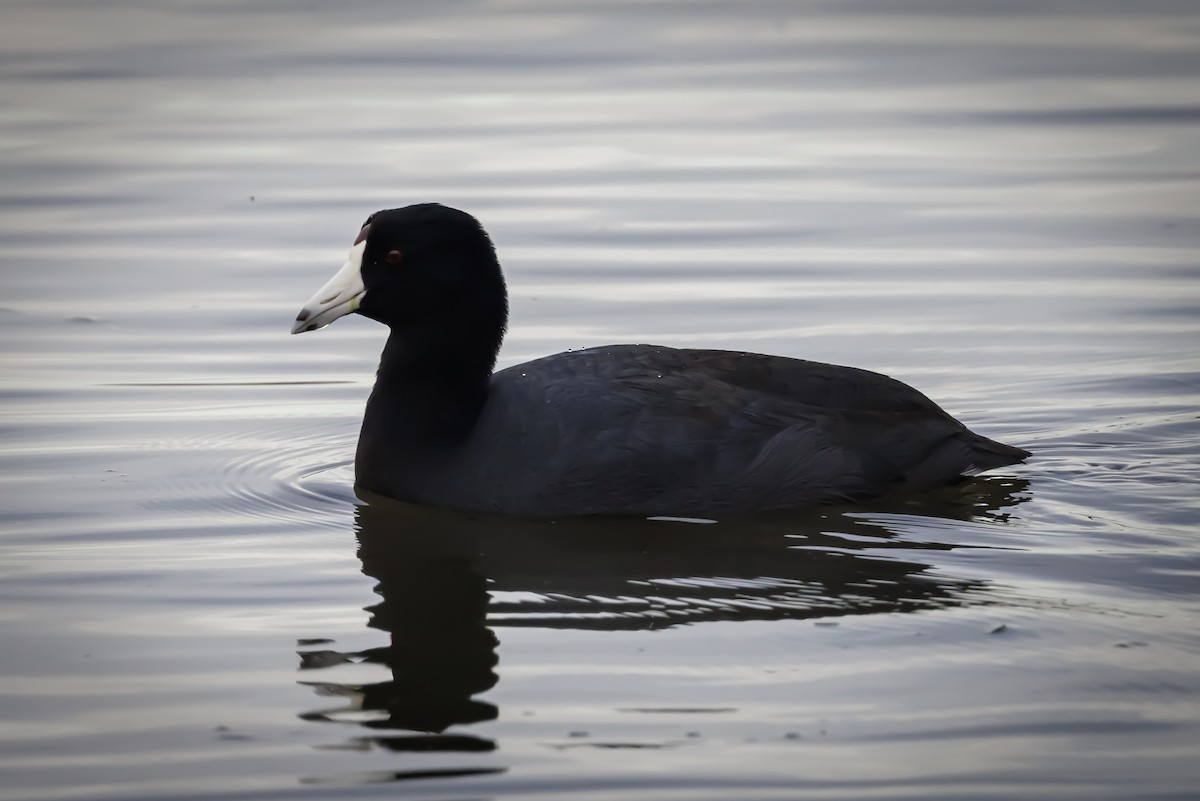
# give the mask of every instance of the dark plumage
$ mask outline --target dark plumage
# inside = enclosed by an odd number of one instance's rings
[[[361,487],[394,498],[442,507],[535,517],[601,514],[704,516],[739,515],[840,501],[859,501],[951,483],[965,475],[1022,461],[1030,452],[974,434],[918,391],[889,377],[863,370],[775,356],[714,350],[688,350],[646,345],[613,345],[553,355],[492,373],[508,313],[503,277],[489,238],[471,215],[435,203],[375,213],[366,223],[345,267],[300,313],[294,332],[312,330],[354,310],[392,328],[363,421],[356,460],[356,481]]]

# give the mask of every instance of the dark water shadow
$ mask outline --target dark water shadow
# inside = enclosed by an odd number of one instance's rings
[[[387,633],[388,644],[362,651],[310,650],[300,651],[302,671],[314,671],[350,662],[379,664],[389,670],[388,680],[364,684],[306,681],[319,695],[342,698],[345,706],[301,714],[306,721],[360,726],[348,748],[464,754],[494,751],[497,743],[477,735],[446,730],[496,719],[499,709],[478,697],[497,684],[497,629],[518,626],[596,630],[647,630],[703,621],[775,620],[905,612],[991,602],[988,582],[951,576],[929,563],[933,552],[971,546],[945,543],[945,521],[1002,522],[1025,497],[1027,481],[989,476],[918,499],[865,510],[831,508],[753,520],[711,523],[629,519],[582,519],[551,522],[488,518],[421,508],[375,496],[364,497],[355,519],[363,573],[377,580],[378,602],[368,607],[370,627]],[[924,518],[941,523],[939,541],[917,541],[909,525],[902,537],[888,527],[899,513],[908,522]],[[491,765],[468,769],[495,771]]]

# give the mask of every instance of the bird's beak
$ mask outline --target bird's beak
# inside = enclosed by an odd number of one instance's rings
[[[327,325],[336,319],[357,310],[366,291],[361,272],[363,254],[366,246],[365,237],[361,237],[351,249],[346,262],[341,268],[302,308],[292,329],[293,334],[316,330]]]

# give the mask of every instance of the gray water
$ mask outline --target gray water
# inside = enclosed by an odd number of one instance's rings
[[[1192,2],[1047,2],[486,3],[82,2],[15,0],[0,10],[0,483],[0,795],[15,799],[207,799],[408,797],[426,799],[1195,799],[1200,778],[1200,478],[1200,12]],[[354,497],[351,457],[384,330],[357,316],[299,338],[286,333],[299,306],[333,273],[369,212],[435,200],[475,213],[495,238],[513,296],[502,366],[573,347],[622,341],[744,349],[867,367],[914,384],[980,432],[1036,451],[1031,461],[928,496],[873,507],[821,509],[756,521],[496,521]]]

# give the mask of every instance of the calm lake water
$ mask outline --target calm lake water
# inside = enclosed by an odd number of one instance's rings
[[[1200,770],[1200,6],[1179,0],[1018,3],[910,0],[736,4],[495,2],[439,4],[12,0],[0,13],[0,488],[0,797],[16,799],[856,799],[1196,799]],[[752,522],[496,521],[354,498],[351,460],[384,329],[357,316],[302,338],[287,335],[298,307],[334,272],[370,211],[427,200],[469,209],[491,230],[508,276],[514,310],[501,365],[579,346],[628,341],[762,351],[877,369],[917,386],[978,431],[1036,451],[1032,461],[926,497],[869,508],[829,508]]]

